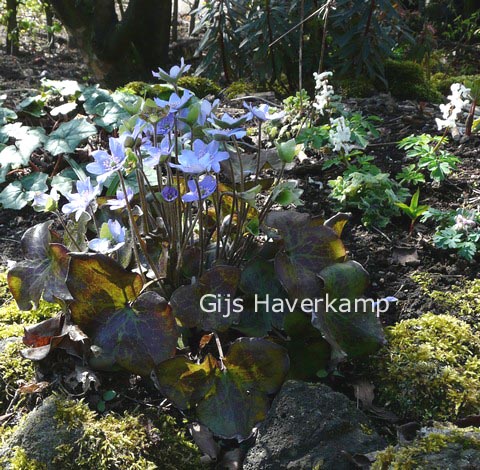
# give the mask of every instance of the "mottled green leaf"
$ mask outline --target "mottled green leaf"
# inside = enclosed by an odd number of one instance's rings
[[[196,284],[182,286],[174,292],[170,300],[174,314],[182,323],[185,327],[198,327],[206,331],[217,330],[221,331],[226,329],[237,319],[237,315],[229,309],[229,299],[233,301],[240,279],[240,269],[230,266],[216,266],[203,274],[198,280]],[[202,298],[206,295],[210,295],[202,303]],[[219,304],[215,305],[218,299]],[[212,310],[210,313],[206,310]]]
[[[293,211],[280,211],[270,213],[265,223],[271,227],[277,229],[283,240],[284,249],[278,253],[275,259],[275,268],[280,281],[290,297],[299,299],[318,296],[320,285],[315,276],[324,268],[335,263],[344,261],[346,254],[345,247],[336,232],[332,229],[324,225],[322,219]]]
[[[11,121],[13,121],[17,118],[17,114],[12,110],[0,106],[0,125],[4,125]]]
[[[113,312],[124,307],[130,302],[136,299],[142,290],[143,284],[140,275],[127,271],[119,264],[107,256],[100,254],[85,254],[73,253],[67,277],[67,285],[74,299],[70,306],[73,321],[88,333],[88,329],[92,328],[93,324],[101,320],[100,314],[105,311]]]
[[[175,320],[171,308],[166,300],[153,291],[142,293],[131,306],[126,306],[114,312],[107,312],[99,317],[100,324],[93,334],[93,344],[101,349],[101,354],[91,359],[90,364],[94,367],[101,364],[102,368],[116,364],[133,373],[146,376],[160,363],[174,356],[178,337]]]
[[[20,179],[9,184],[0,194],[0,204],[6,209],[20,210],[33,200],[36,193],[43,193],[49,189],[46,183],[48,176],[47,174],[38,172],[39,173],[32,173]]]
[[[285,348],[263,339],[252,339],[242,338],[235,341],[223,361],[225,367],[223,371],[220,364],[209,354],[202,363],[198,364],[184,357],[179,357],[165,362],[156,368],[157,375],[161,391],[181,409],[194,409],[200,422],[211,429],[217,436],[242,440],[249,436],[253,427],[264,419],[269,407],[268,395],[278,392],[287,374],[290,363]]]
[[[74,153],[78,145],[92,135],[96,133],[96,128],[85,119],[74,119],[74,120],[61,124],[58,128],[49,135],[45,147],[45,149],[55,156],[64,153]]]
[[[313,320],[313,325],[320,329],[333,348],[333,357],[338,358],[346,355],[353,357],[371,354],[377,350],[384,342],[384,335],[382,326],[373,308],[371,301],[367,301],[361,297],[369,283],[369,275],[360,264],[354,261],[349,261],[344,263],[339,263],[326,268],[320,274],[325,286],[325,292],[328,296],[330,307],[325,302],[323,310],[315,313]]]
[[[66,300],[72,299],[65,283],[68,268],[69,258],[68,251],[62,244],[50,243],[51,239],[50,228],[52,222],[48,221],[28,229],[22,237],[21,246],[26,260],[18,263],[8,272],[8,284],[20,310],[31,310],[32,304],[36,307],[42,295],[47,302],[54,302],[59,299]]]

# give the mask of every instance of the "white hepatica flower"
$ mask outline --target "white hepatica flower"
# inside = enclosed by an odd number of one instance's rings
[[[324,114],[324,110],[328,107],[332,96],[334,96],[334,90],[332,86],[328,82],[328,77],[334,74],[328,71],[320,74],[316,73],[313,74],[316,83],[315,87],[316,95],[314,100],[313,107],[322,115]]]
[[[351,143],[351,131],[346,122],[344,117],[340,116],[339,118],[334,119],[330,119],[331,128],[329,132],[329,138],[332,145],[334,151],[338,152],[342,151],[346,154],[350,153],[354,146]]]
[[[462,111],[464,107],[469,105],[470,102],[469,97],[470,89],[459,83],[455,83],[451,85],[451,94],[447,98],[450,102],[440,105],[440,110],[442,113],[442,119],[436,118],[437,126],[439,130],[447,128],[455,128],[458,116]]]

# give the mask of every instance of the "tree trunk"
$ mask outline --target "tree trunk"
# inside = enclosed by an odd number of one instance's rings
[[[7,0],[6,4],[7,14],[8,14],[7,31],[6,50],[7,54],[16,55],[19,50],[19,38],[17,18],[17,14],[18,0]]]
[[[52,8],[49,2],[50,1],[45,1],[44,4],[44,8],[46,17],[47,33],[47,39],[49,50],[52,51],[54,47],[54,43],[55,39],[53,28],[54,24],[54,17]]]
[[[76,41],[80,50],[96,79],[101,83],[111,87],[119,86],[129,81],[151,78],[151,71],[168,63],[168,51],[170,35],[171,11],[171,0],[131,0],[121,20],[117,16],[115,9],[115,0],[50,0],[55,12],[69,33]]]

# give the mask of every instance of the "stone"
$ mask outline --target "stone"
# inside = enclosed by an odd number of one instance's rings
[[[28,414],[24,420],[15,430],[10,439],[7,448],[0,451],[0,457],[10,450],[14,449],[18,446],[24,451],[28,459],[34,460],[45,465],[48,470],[54,470],[58,468],[52,463],[57,452],[56,448],[63,444],[73,444],[82,434],[81,428],[69,429],[64,425],[60,425],[55,418],[57,411],[57,399],[54,397],[47,397],[40,406]]]
[[[275,399],[266,420],[260,425],[256,443],[249,451],[244,463],[244,470],[301,470],[328,469],[343,470],[356,468],[347,455],[364,454],[384,448],[386,444],[383,438],[379,436],[364,413],[356,408],[355,404],[344,395],[323,384],[314,384],[297,381],[287,381]]]

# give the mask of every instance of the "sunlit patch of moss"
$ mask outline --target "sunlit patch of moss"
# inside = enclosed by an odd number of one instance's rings
[[[224,93],[227,98],[231,99],[235,98],[239,96],[245,96],[253,94],[257,91],[257,87],[252,83],[244,80],[240,80],[235,82],[228,86]]]
[[[467,323],[448,315],[436,315],[429,313],[417,319],[405,320],[387,330],[388,345],[380,351],[375,362],[376,386],[380,399],[403,417],[423,420],[428,419],[451,420],[459,417],[478,413],[480,409],[480,338]]]
[[[480,450],[480,439],[478,436],[479,429],[475,428],[445,428],[447,432],[434,432],[424,437],[419,438],[407,445],[401,446],[390,446],[376,455],[376,460],[370,469],[375,470],[404,470],[431,469],[432,467],[428,457],[437,454],[448,447],[452,447],[451,451],[466,449],[473,449]],[[445,466],[441,468],[447,468],[447,462],[443,462]]]
[[[40,300],[38,308],[27,311],[20,311],[15,301],[11,300],[0,307],[0,323],[6,323],[8,324],[13,323],[34,324],[56,315],[60,311],[60,307],[56,304],[45,302],[44,300]]]
[[[69,469],[86,469],[105,470],[113,468],[117,469],[144,470],[159,468],[169,470],[180,469],[198,469],[200,465],[198,449],[185,437],[185,433],[176,426],[172,417],[164,415],[148,416],[151,426],[147,427],[147,420],[145,416],[126,413],[122,415],[110,414],[96,420],[96,413],[92,412],[84,402],[58,399],[57,404],[57,413],[55,418],[60,426],[83,429],[83,436],[73,445],[62,445],[57,448],[58,453],[54,463],[60,468]]]
[[[183,76],[178,81],[178,85],[183,88],[187,89],[191,91],[199,98],[203,98],[208,95],[212,95],[216,96],[220,93],[221,89],[216,83],[209,79],[204,77],[190,76]]]
[[[0,305],[1,305],[6,301],[12,298],[8,288],[7,277],[7,273],[5,272],[0,272]]]
[[[8,460],[3,462],[8,466],[9,470],[46,470],[47,466],[37,461],[38,460],[28,458],[26,453],[21,447],[17,447],[13,449],[12,448],[13,454]]]
[[[413,275],[412,279],[420,285],[424,291],[436,304],[438,310],[445,312],[458,318],[468,323],[476,331],[480,331],[480,280],[476,279],[472,281],[467,280],[458,285],[449,286],[448,290],[443,291],[434,289],[433,277]]]
[[[15,337],[19,337],[23,336],[24,328],[24,326],[16,323],[11,324],[3,323],[0,322],[0,340]]]
[[[32,362],[21,357],[20,352],[24,347],[20,341],[13,341],[6,344],[2,352],[0,352],[0,414],[3,414],[8,404],[14,395],[19,383],[23,382],[27,383],[33,380],[35,375],[34,367]]]
[[[460,83],[464,84],[467,88],[471,87],[474,82],[480,79],[480,74],[476,75],[468,75],[450,76],[444,73],[437,73],[432,76],[432,81],[438,90],[445,96],[449,95],[451,92],[451,85],[454,83]]]
[[[135,81],[129,83],[122,87],[117,90],[119,91],[136,95],[145,98],[152,98],[168,99],[173,91],[173,87],[165,84],[150,84],[145,82],[139,81]]]

